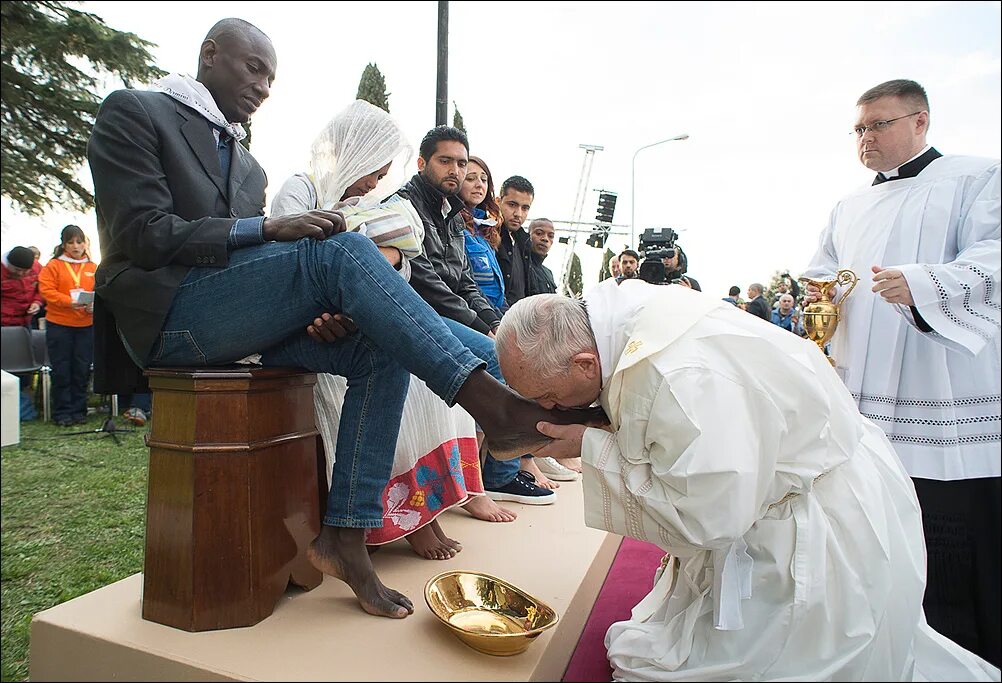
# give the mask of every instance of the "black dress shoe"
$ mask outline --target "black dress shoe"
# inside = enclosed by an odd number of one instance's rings
[[[58,419],[54,419],[53,421],[56,426],[64,427],[68,427],[74,425],[74,420],[67,418],[60,418]]]

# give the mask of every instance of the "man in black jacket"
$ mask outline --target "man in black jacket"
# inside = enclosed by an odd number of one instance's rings
[[[501,240],[496,252],[498,262],[505,280],[505,296],[507,308],[529,294],[530,289],[529,282],[531,264],[530,259],[531,248],[529,235],[522,227],[530,209],[534,198],[534,188],[528,180],[520,176],[510,176],[502,185],[498,202],[504,221],[504,229],[500,229]]]
[[[487,363],[487,371],[503,382],[494,346],[494,331],[501,322],[494,309],[481,293],[472,277],[465,249],[465,225],[460,213],[464,205],[458,193],[466,174],[469,146],[465,133],[453,127],[439,126],[428,132],[420,145],[417,174],[397,191],[398,195],[411,201],[422,220],[424,228],[423,254],[411,260],[411,285],[439,315],[455,336],[476,355]],[[519,473],[519,459],[501,460],[487,454],[482,471],[486,494],[495,501],[511,501],[532,504],[547,504],[555,501],[555,494]],[[470,513],[480,518],[484,516],[471,509]]]
[[[453,127],[439,126],[428,132],[421,142],[417,173],[397,191],[398,195],[410,200],[424,223],[423,253],[411,260],[411,284],[421,297],[445,319],[459,323],[450,327],[463,333],[463,328],[473,329],[483,335],[491,335],[500,323],[500,318],[488,301],[484,298],[472,277],[465,249],[465,225],[460,213],[464,205],[458,193],[466,174],[469,146],[465,133]]]
[[[552,271],[547,267],[543,263],[554,242],[555,234],[553,222],[546,218],[538,218],[530,222],[529,231],[531,247],[530,262],[529,295],[557,293],[557,288]]]
[[[764,289],[763,285],[756,283],[751,283],[748,288],[747,293],[749,301],[746,307],[746,311],[761,318],[767,322],[771,322],[771,308],[763,296]]]

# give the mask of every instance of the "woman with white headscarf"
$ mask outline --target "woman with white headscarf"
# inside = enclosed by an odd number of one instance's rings
[[[399,197],[380,203],[397,189],[413,152],[397,123],[385,111],[359,99],[333,118],[311,147],[310,171],[289,177],[273,201],[270,215],[279,216],[320,208],[344,211],[349,229],[356,229],[372,238],[392,263],[396,260],[395,248],[401,252],[401,275],[409,277],[408,257],[420,253],[424,225],[409,202]],[[470,496],[483,496],[475,422],[459,405],[451,408],[429,390],[424,382],[412,376],[396,447],[393,471],[383,494],[384,526],[366,530],[366,544],[379,546],[405,536],[417,553],[429,559],[450,559],[461,549],[461,544],[445,535],[436,517],[448,508],[466,503]],[[341,412],[347,384],[343,377],[319,373],[315,393],[316,420],[325,445],[329,487]]]

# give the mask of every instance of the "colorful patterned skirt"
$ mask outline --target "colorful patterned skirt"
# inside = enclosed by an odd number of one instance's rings
[[[465,503],[471,495],[483,495],[483,489],[474,419],[459,405],[450,408],[419,379],[412,376],[404,408],[391,477],[383,493],[384,522],[381,528],[366,529],[366,545],[380,545],[402,538],[426,525],[447,509]],[[315,403],[318,428],[322,435],[327,462],[328,487],[330,483],[340,416],[347,384],[343,377],[318,373],[315,394]]]

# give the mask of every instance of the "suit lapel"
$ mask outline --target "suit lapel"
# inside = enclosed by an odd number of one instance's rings
[[[176,103],[177,110],[181,116],[185,120],[179,128],[204,170],[225,198],[227,194],[226,184],[222,176],[218,156],[211,133],[206,130],[208,124],[204,119],[181,104]]]
[[[230,169],[228,192],[227,196],[231,207],[236,196],[236,191],[250,172],[252,165],[249,158],[249,154],[239,141],[233,140],[231,143],[232,155]]]

